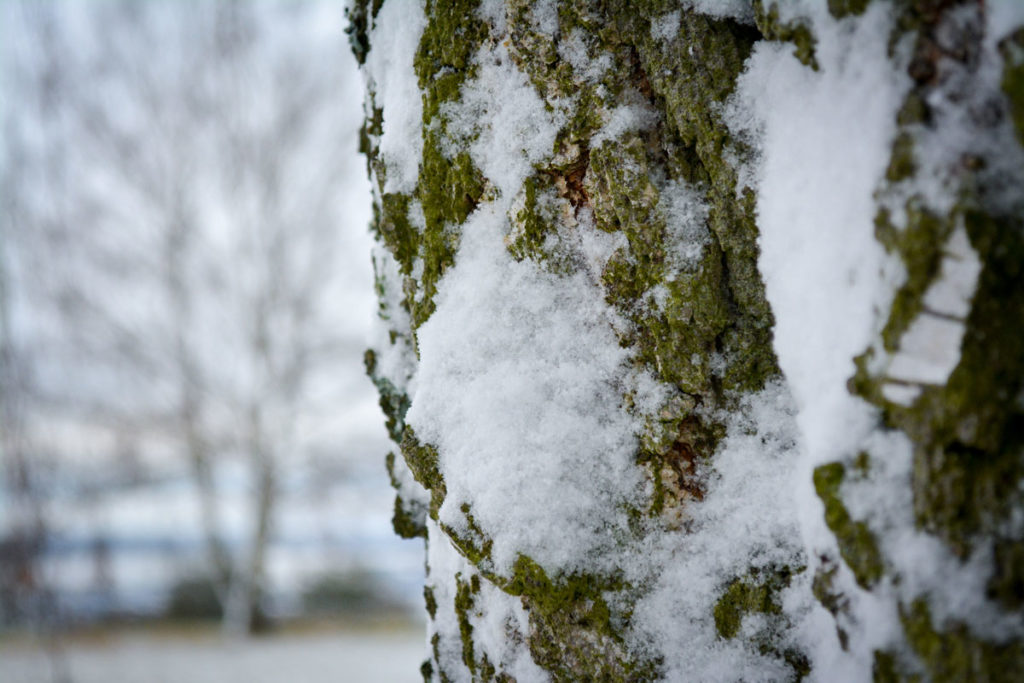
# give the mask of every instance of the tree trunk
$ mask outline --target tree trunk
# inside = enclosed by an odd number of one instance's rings
[[[426,542],[430,654],[422,669],[426,680],[927,680],[1012,680],[1024,667],[1024,178],[1024,14],[1014,3],[832,0],[802,8],[771,2],[374,2],[350,9],[352,46],[368,83],[363,149],[375,188],[375,266],[383,335],[365,358],[401,456],[387,456],[396,496],[395,530]]]

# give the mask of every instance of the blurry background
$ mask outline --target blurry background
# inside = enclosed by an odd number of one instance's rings
[[[64,640],[87,627],[205,624],[216,633],[239,635],[337,621],[351,628],[402,621],[417,610],[422,581],[422,548],[390,532],[391,496],[381,458],[388,447],[382,418],[361,361],[374,311],[367,228],[371,193],[358,147],[362,86],[347,44],[343,6],[337,2],[1,0],[0,10],[0,585],[0,673],[20,639],[49,645],[53,679],[74,680]]]

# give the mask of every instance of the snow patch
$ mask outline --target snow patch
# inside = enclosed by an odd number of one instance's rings
[[[875,4],[857,21],[834,21],[822,5],[806,8],[817,37],[818,72],[806,67],[793,56],[791,46],[758,43],[740,80],[730,113],[732,127],[758,141],[761,157],[755,173],[760,249],[759,266],[775,319],[774,348],[798,409],[800,465],[788,486],[800,509],[801,529],[813,573],[819,555],[838,556],[833,535],[825,525],[822,505],[812,486],[812,472],[817,465],[853,455],[878,425],[874,408],[848,392],[846,382],[855,372],[853,358],[872,345],[888,314],[892,296],[904,273],[898,261],[888,256],[874,237],[875,191],[887,167],[895,134],[896,115],[910,81],[887,56],[891,17],[888,5]],[[853,605],[851,610],[876,631],[853,638],[850,652],[843,652],[833,633],[819,634],[810,652],[816,670],[846,671],[852,679],[870,678],[871,643],[899,629],[894,612],[855,585],[845,571],[838,576]]]
[[[630,373],[626,355],[611,327],[612,313],[599,290],[584,273],[560,278],[531,261],[515,262],[504,247],[503,238],[510,227],[502,207],[493,203],[480,206],[465,224],[456,264],[439,284],[436,313],[419,329],[420,366],[416,390],[407,419],[422,440],[437,445],[448,494],[439,514],[441,521],[456,528],[465,527],[461,505],[469,502],[476,522],[494,542],[493,559],[498,570],[508,571],[519,553],[525,553],[549,570],[593,569],[597,556],[613,546],[617,531],[626,533],[626,518],[619,505],[635,498],[643,484],[633,460],[639,426],[620,406]]]
[[[604,112],[605,122],[601,129],[591,138],[590,145],[595,148],[607,140],[615,139],[629,132],[646,130],[657,124],[659,116],[649,105],[637,91],[626,91],[623,96],[627,103],[619,106],[609,112]]]
[[[456,550],[447,536],[434,521],[428,518],[426,522],[427,532],[427,573],[426,585],[432,593],[437,606],[432,619],[428,620],[427,639],[428,647],[436,648],[433,653],[445,670],[451,674],[459,674],[460,680],[469,680],[472,674],[462,661],[462,649],[460,628],[455,608],[455,601],[457,593],[456,576],[467,577],[476,572],[473,566]],[[428,650],[427,655],[433,654]]]
[[[716,631],[713,607],[730,580],[745,577],[751,568],[800,567],[804,562],[800,542],[798,509],[792,497],[781,493],[790,491],[798,463],[796,447],[797,427],[791,398],[784,384],[774,382],[758,394],[746,397],[741,408],[726,417],[728,432],[714,459],[704,500],[687,511],[692,516],[684,532],[652,534],[648,543],[627,566],[637,573],[628,578],[641,586],[653,580],[653,588],[634,606],[633,646],[665,657],[665,680],[734,681],[738,680],[765,681],[788,679],[790,671],[782,661],[746,648],[742,638],[724,640]],[[809,577],[806,572],[793,576],[787,611],[796,626],[811,615]],[[744,620],[744,628],[754,630],[758,616],[752,615]]]
[[[476,56],[478,76],[464,84],[460,101],[442,104],[441,112],[448,120],[448,131],[453,149],[464,149],[467,145],[474,163],[506,198],[514,197],[524,181],[533,171],[533,166],[552,156],[556,135],[565,122],[564,117],[557,112],[549,112],[527,77],[516,66],[502,43],[492,51],[485,46]]]
[[[410,329],[411,324],[408,313],[402,305],[401,286],[403,279],[397,262],[389,251],[380,245],[372,249],[372,257],[379,298],[378,319],[374,329],[371,347],[375,350],[376,364],[375,372],[400,391],[407,391],[417,365],[414,351],[407,337],[397,334],[392,338],[393,333]]]
[[[681,18],[681,10],[676,9],[661,16],[651,22],[651,36],[656,40],[667,42],[675,38],[679,31]]]
[[[416,186],[423,145],[421,129],[422,121],[422,100],[414,65],[414,59],[426,22],[423,0],[409,2],[387,2],[378,12],[370,38],[371,49],[367,55],[363,69],[374,103],[385,112],[382,135],[379,142],[379,153],[386,170],[385,193],[410,193]],[[368,112],[368,118],[372,119],[372,112]]]
[[[708,206],[696,188],[682,181],[671,181],[660,189],[660,208],[666,220],[666,241],[669,268],[676,271],[690,270],[698,261],[706,245],[710,242],[711,236],[707,226]]]
[[[596,58],[591,57],[584,38],[585,34],[580,29],[576,28],[560,41],[557,48],[559,56],[570,64],[577,76],[590,83],[597,83],[612,64],[611,56],[605,53]]]

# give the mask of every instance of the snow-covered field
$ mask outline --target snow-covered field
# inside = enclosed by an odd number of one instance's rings
[[[41,648],[27,643],[0,643],[0,681],[7,683],[40,683],[58,680],[80,683],[273,683],[289,681],[308,683],[330,682],[334,683],[372,681],[381,683],[419,680],[419,665],[427,654],[423,631],[411,629],[377,633],[330,632],[303,635],[296,634],[231,642],[212,637],[164,636],[123,634],[100,640],[73,642],[65,647],[63,655],[70,678],[55,678],[52,662]]]

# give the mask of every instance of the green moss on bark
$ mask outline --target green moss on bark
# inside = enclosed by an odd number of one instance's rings
[[[840,619],[845,619],[848,615],[849,599],[842,591],[838,589],[836,580],[839,568],[831,557],[825,556],[817,570],[812,581],[812,593],[817,601],[826,608],[836,621],[837,638],[843,651],[848,649],[849,637],[848,632],[840,624]]]
[[[462,574],[456,574],[455,578],[456,592],[454,603],[455,614],[459,627],[462,649],[462,658],[463,662],[475,677],[477,673],[477,664],[474,656],[473,627],[470,622],[469,617],[474,605],[475,595],[479,593],[480,588],[479,577],[474,574],[469,581],[462,580]]]
[[[759,34],[754,29],[732,21],[716,20],[690,12],[682,12],[678,36],[666,46],[651,37],[650,18],[673,8],[671,3],[647,2],[649,14],[625,11],[617,16],[620,31],[641,37],[636,44],[640,72],[649,85],[654,106],[665,113],[666,125],[660,136],[663,167],[684,175],[680,178],[702,190],[708,205],[708,225],[714,241],[701,267],[713,267],[708,261],[717,257],[720,284],[716,289],[711,285],[719,304],[707,310],[707,317],[696,315],[692,324],[713,326],[721,322],[719,305],[728,309],[728,323],[710,339],[713,348],[727,361],[719,378],[724,391],[755,391],[778,371],[771,343],[772,315],[764,295],[764,286],[757,268],[758,249],[752,192],[737,196],[737,176],[736,165],[746,154],[721,118],[722,106],[734,90],[737,77]],[[707,353],[707,339],[703,345],[692,349],[684,357]]]
[[[383,194],[381,202],[380,234],[398,262],[404,277],[405,304],[411,313],[413,331],[429,318],[433,311],[437,284],[447,268],[453,264],[461,224],[476,206],[484,190],[485,180],[465,151],[448,158],[443,151],[448,122],[441,113],[441,105],[458,99],[462,85],[474,72],[472,56],[486,35],[486,25],[475,16],[477,1],[464,2],[428,2],[426,9],[428,21],[414,58],[414,67],[423,93],[423,146],[418,185],[412,194]],[[423,226],[417,229],[409,214],[414,200],[418,201],[417,209],[422,212]],[[381,188],[385,187],[386,169],[379,163],[374,166]],[[371,149],[370,158],[375,160],[375,152]]]
[[[898,683],[904,680],[908,680],[905,676],[901,675],[896,654],[887,651],[877,650],[873,652],[872,679],[874,683]],[[915,681],[919,680],[919,676],[909,679]]]
[[[500,585],[509,594],[521,596],[530,620],[529,646],[535,662],[552,674],[555,681],[643,681],[656,679],[657,662],[643,659],[628,650],[621,636],[621,624],[614,624],[612,612],[604,596],[606,591],[622,590],[622,581],[580,574],[550,578],[541,566],[525,555],[521,555],[514,564],[512,578]]]
[[[828,0],[828,5],[830,13],[837,18],[842,18],[846,16],[863,14],[872,0]]]
[[[405,415],[410,405],[410,398],[403,392],[398,390],[392,383],[377,372],[377,365],[376,352],[369,348],[364,354],[364,366],[368,375],[378,390],[379,398],[379,404],[386,418],[386,427],[392,440],[399,442],[404,429],[404,421]]]
[[[569,113],[547,167],[534,169],[515,205],[507,247],[516,260],[532,259],[556,274],[580,269],[568,237],[591,217],[599,230],[621,234],[626,245],[610,258],[600,277],[608,299],[628,323],[617,328],[636,361],[669,388],[661,414],[648,420],[636,458],[651,474],[653,494],[649,509],[634,512],[635,532],[644,534],[644,514],[675,522],[704,495],[698,467],[712,461],[725,428],[711,416],[779,374],[771,343],[772,317],[758,270],[754,193],[737,190],[737,169],[749,152],[731,135],[720,114],[757,39],[789,42],[804,65],[818,69],[810,23],[781,21],[778,2],[754,2],[755,27],[699,15],[667,0],[642,0],[630,3],[559,3],[555,32],[540,30],[536,4],[523,0],[508,2],[508,36],[496,36],[475,13],[478,2],[427,2],[428,24],[415,57],[415,69],[423,95],[423,154],[417,188],[408,194],[384,194],[374,228],[400,264],[404,305],[412,316],[410,335],[432,315],[437,284],[454,261],[463,224],[487,192],[488,183],[465,151],[451,151],[444,105],[458,100],[463,84],[476,73],[472,57],[485,42],[500,38],[550,108]],[[991,542],[995,567],[988,594],[1008,609],[1021,609],[1024,551],[1005,523],[1010,510],[1019,509],[1024,447],[1024,343],[1014,329],[1024,317],[1022,221],[993,212],[972,182],[972,164],[964,164],[963,191],[953,210],[943,215],[911,196],[899,228],[884,210],[877,219],[877,238],[906,266],[907,278],[897,293],[879,346],[860,357],[851,389],[877,406],[887,428],[901,430],[915,444],[912,488],[918,525],[944,540],[962,558]],[[520,557],[509,577],[494,573],[490,540],[464,505],[465,526],[441,528],[480,575],[456,579],[455,606],[465,666],[481,681],[508,677],[475,648],[471,620],[481,579],[522,600],[529,616],[528,645],[535,660],[557,680],[647,680],[657,677],[659,662],[636,656],[623,639],[630,615],[613,613],[607,594],[642,590],[608,577],[586,575],[550,576],[530,558]],[[944,386],[925,387],[911,407],[884,400],[879,355],[897,351],[901,337],[923,311],[924,294],[939,274],[943,245],[961,224],[984,265],[965,333],[960,364]],[[901,29],[918,32],[909,74],[915,83],[898,115],[899,130],[885,177],[890,187],[907,187],[920,171],[917,134],[933,123],[927,97],[935,83],[936,25],[955,3],[897,3]],[[908,642],[934,680],[953,680],[958,675],[997,676],[994,666],[1022,669],[1018,645],[983,643],[961,625],[934,626],[923,602],[903,607]],[[795,678],[806,672],[806,658],[777,644],[783,641],[779,592],[790,579],[751,571],[727,583],[712,615],[722,638],[749,638],[749,645],[789,662]],[[852,519],[842,496],[844,479],[870,476],[834,462],[815,471],[814,483],[843,558],[862,589],[874,590],[889,570],[868,525]],[[431,492],[430,508],[417,514],[399,497],[394,518],[399,533],[424,536],[423,515],[436,516],[446,494],[436,448],[420,443],[403,422],[409,397],[375,376],[390,430],[417,480]],[[709,237],[701,253],[684,269],[670,262],[670,239],[662,195],[671,183],[684,185],[705,201]],[[1003,88],[1018,137],[1024,138],[1023,31],[1003,41]],[[848,599],[839,588],[837,565],[824,563],[813,580],[813,594],[836,618],[840,641],[845,646]],[[613,108],[627,99],[653,110],[652,126],[591,144]],[[907,652],[901,649],[875,653],[875,680],[912,680]],[[372,145],[381,133],[384,113],[375,107],[364,128],[361,144],[382,188],[387,172]],[[354,50],[362,60],[377,2],[357,2],[352,12]],[[572,36],[605,70],[575,69],[558,49]],[[652,20],[679,9],[678,34],[651,36]],[[835,18],[861,14],[869,3],[862,0],[829,0]],[[743,617],[754,613],[774,624],[772,633],[743,634]],[[433,663],[424,663],[425,677],[454,678],[441,668],[436,637]],[[368,353],[367,369],[374,376],[375,359]]]
[[[716,630],[721,637],[730,639],[739,634],[743,617],[752,613],[781,614],[781,606],[774,591],[768,583],[755,583],[742,579],[735,579],[728,586],[716,603],[714,610]]]
[[[1021,491],[1024,472],[1024,344],[1018,328],[1024,316],[1024,222],[1019,209],[1011,210],[993,201],[986,185],[986,159],[970,157],[949,171],[957,184],[956,202],[945,212],[926,208],[924,199],[913,195],[905,201],[903,226],[898,228],[885,210],[876,219],[876,237],[904,264],[908,277],[896,294],[882,334],[882,350],[867,350],[857,361],[857,373],[850,383],[851,390],[880,407],[885,424],[906,434],[913,445],[912,489],[917,526],[942,540],[962,560],[977,552],[991,553],[993,571],[987,587],[987,596],[1009,611],[1019,614],[1024,603],[1024,541],[1008,521],[1024,502]],[[954,231],[963,228],[982,268],[963,329],[959,362],[943,385],[920,384],[918,397],[906,406],[886,400],[881,390],[887,379],[878,355],[897,352],[902,336],[921,315],[936,315],[923,305],[925,292],[939,278],[944,248]],[[905,195],[920,170],[912,152],[917,140],[935,124],[928,103],[944,82],[936,77],[941,67],[971,73],[979,69],[980,33],[972,30],[970,21],[951,22],[946,19],[957,11],[962,19],[972,9],[962,2],[901,4],[899,30],[913,32],[913,55],[907,71],[914,83],[898,115],[899,128],[881,198]],[[903,662],[898,651],[876,654],[875,680],[919,680],[918,665],[927,672],[924,680],[1009,680],[1006,672],[1024,669],[1024,646],[1018,637],[997,644],[983,639],[961,623],[934,625],[926,599],[919,598],[901,606],[903,628],[917,662]],[[994,100],[987,105],[1000,114],[974,123],[982,128],[1002,125],[1002,106],[1016,126],[1017,47],[1002,45],[1004,104]]]
[[[350,6],[345,8],[346,17],[349,23],[346,29],[353,54],[360,65],[365,62],[365,58],[370,48],[368,34],[373,21],[384,0],[355,0]]]
[[[901,619],[910,645],[920,658],[926,670],[928,679],[934,683],[950,683],[964,681],[1010,682],[1019,680],[1021,665],[1024,660],[1024,645],[1019,640],[1001,644],[988,643],[973,636],[964,624],[952,624],[941,630],[935,627],[927,603],[923,600],[917,600],[901,613]],[[887,674],[897,674],[892,680],[913,680],[913,676],[899,673],[890,669]]]
[[[825,505],[825,522],[835,536],[843,559],[853,572],[857,582],[862,588],[870,588],[882,577],[884,566],[874,536],[864,522],[853,520],[842,501],[840,490],[846,473],[845,468],[841,463],[832,463],[815,468],[813,477],[816,493]]]
[[[419,503],[407,501],[399,494],[397,494],[393,505],[392,526],[397,535],[406,539],[427,537],[425,522],[426,511]]]
[[[463,533],[448,525],[441,523],[441,527],[453,544],[467,560],[484,572],[491,580],[500,585],[502,581],[497,575],[490,571],[491,565],[491,553],[493,542],[477,523],[471,511],[471,507],[468,503],[464,503],[459,507],[463,514],[468,532]]]
[[[425,9],[427,24],[422,35],[414,61],[414,68],[419,80],[419,88],[424,91],[424,122],[428,124],[437,116],[442,103],[457,99],[462,83],[474,74],[475,67],[471,60],[476,50],[487,34],[487,26],[475,15],[480,0],[427,0]]]
[[[815,55],[816,39],[809,25],[803,21],[785,22],[780,21],[778,3],[773,0],[755,0],[754,4],[756,25],[766,39],[777,41],[792,43],[794,47],[794,55],[806,66],[819,70]],[[864,6],[868,4],[866,0],[829,0],[829,7],[833,14],[844,13],[849,5]]]
[[[804,571],[803,567],[795,569],[788,567],[769,567],[751,570],[746,576],[735,578],[726,585],[713,610],[715,625],[719,636],[726,639],[733,639],[740,635],[744,617],[756,614],[764,618],[764,626],[753,637],[754,644],[764,654],[775,656],[787,662],[791,669],[791,680],[800,680],[810,672],[809,659],[797,649],[780,647],[777,635],[788,627],[788,620],[783,613],[780,593],[790,585],[794,574]]]
[[[1024,226],[1019,218],[995,216],[971,209],[963,215],[966,229],[983,265],[961,347],[961,360],[944,387],[927,388],[913,407],[889,410],[888,419],[906,431],[915,442],[915,505],[921,526],[943,537],[958,554],[965,557],[973,547],[975,535],[1000,537],[1001,522],[1021,503],[1019,484],[1024,478],[1024,407],[1019,399],[1024,386],[1024,341],[1016,326],[1024,317]]]
[[[401,443],[401,452],[415,478],[430,494],[429,514],[432,519],[437,520],[437,513],[447,494],[446,486],[438,464],[438,453],[436,447],[428,444],[421,444],[410,426],[406,426]]]
[[[1001,42],[1000,48],[1004,61],[1002,88],[1009,102],[1009,110],[1018,142],[1024,146],[1024,29],[1019,29]]]
[[[393,505],[392,526],[396,534],[403,538],[427,538],[427,533],[425,523],[427,512],[426,507],[417,500],[408,500],[402,496],[400,483],[395,475],[395,454],[391,451],[386,457],[386,466],[392,486],[397,491]]]
[[[730,94],[758,32],[746,26],[683,12],[680,35],[667,49],[650,38],[650,19],[672,9],[671,3],[647,2],[634,7],[559,6],[559,30],[554,36],[537,30],[532,7],[526,2],[510,4],[508,48],[543,98],[576,97],[569,123],[559,134],[552,163],[528,178],[515,212],[507,246],[515,258],[536,260],[555,272],[578,267],[559,243],[581,212],[589,210],[598,229],[624,234],[628,247],[613,256],[601,276],[609,300],[633,323],[622,341],[636,349],[636,359],[677,390],[638,456],[658,485],[651,513],[678,510],[703,496],[696,472],[697,462],[710,457],[723,433],[721,425],[693,413],[695,405],[721,406],[731,394],[760,389],[778,371],[771,345],[771,317],[758,271],[753,194],[736,196],[736,169],[724,157],[739,150],[717,112]],[[623,615],[613,616],[602,594],[616,582],[587,575],[550,578],[529,558],[520,558],[511,577],[496,576],[490,569],[490,541],[465,509],[469,532],[442,527],[465,557],[499,588],[522,598],[530,619],[529,645],[535,660],[558,680],[645,680],[656,676],[658,662],[636,659],[622,640]],[[453,237],[483,191],[482,179],[467,159],[450,159],[440,152],[445,126],[440,103],[458,96],[459,82],[472,75],[472,65],[433,80],[423,75],[443,63],[456,63],[466,55],[442,58],[425,36],[416,68],[423,88],[433,88],[424,97],[424,157],[418,196],[429,233],[441,227]],[[667,269],[666,219],[659,189],[668,181],[686,183],[708,203],[709,242],[692,269],[670,274]],[[588,139],[602,126],[602,108],[615,105],[626,87],[635,87],[663,117],[666,124],[591,146]],[[449,266],[458,240],[430,243],[438,265],[433,270],[421,246],[428,238],[420,235],[416,255],[424,261],[424,273],[412,302],[414,326],[422,323],[432,311],[431,278]],[[571,34],[582,36],[588,48],[607,60],[607,70],[598,77],[577,72],[557,54],[558,41]],[[430,452],[409,445],[417,480],[434,482]],[[483,34],[472,28],[454,28],[448,15],[437,26],[438,35],[467,32],[473,42]],[[649,306],[651,292],[660,286],[665,293],[660,306]]]
[[[886,171],[886,179],[890,182],[898,182],[913,176],[916,169],[914,157],[914,138],[908,133],[904,132],[897,137],[893,145],[892,155]]]

